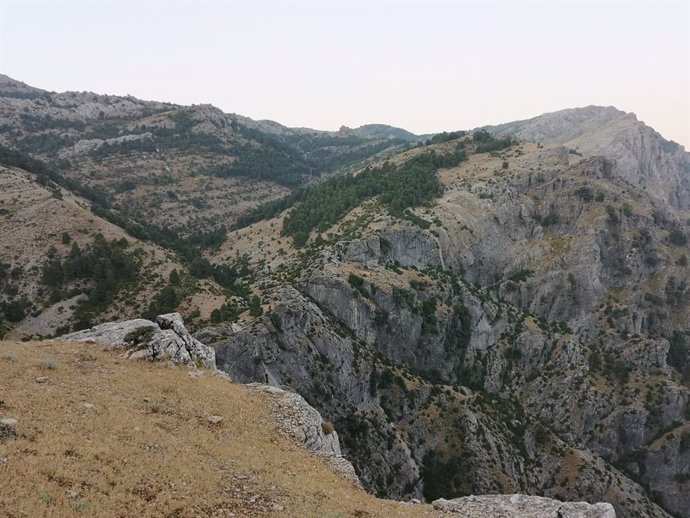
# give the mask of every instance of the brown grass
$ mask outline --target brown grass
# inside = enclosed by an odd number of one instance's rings
[[[110,517],[153,516],[177,517],[200,516],[269,516],[320,517],[435,516],[430,506],[411,506],[373,498],[333,473],[324,461],[276,433],[273,422],[261,395],[249,393],[243,386],[230,384],[205,370],[200,378],[191,378],[184,367],[118,359],[115,355],[88,344],[22,343],[0,342],[0,418],[13,417],[19,420],[15,430],[26,438],[0,440],[0,517],[21,517],[106,516]],[[221,415],[224,421],[214,426],[205,419],[210,415]],[[38,376],[49,376],[48,383],[36,383]]]

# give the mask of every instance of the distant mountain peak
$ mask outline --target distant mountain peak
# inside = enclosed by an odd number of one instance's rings
[[[14,79],[4,74],[0,74],[0,92],[4,93],[13,91],[15,92],[19,91],[32,92],[46,92],[44,90],[30,86],[23,82]]]
[[[561,145],[591,156],[602,156],[614,161],[614,174],[632,185],[643,189],[658,199],[680,208],[690,208],[690,178],[687,173],[690,169],[690,156],[681,145],[667,140],[652,128],[640,121],[634,113],[627,113],[612,106],[592,106],[567,109],[540,115],[531,119],[511,122],[495,126],[485,127],[488,131],[502,135],[510,135],[522,140]]]

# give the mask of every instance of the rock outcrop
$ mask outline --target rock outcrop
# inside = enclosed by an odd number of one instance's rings
[[[433,502],[433,507],[438,510],[465,518],[484,518],[488,517],[497,518],[615,518],[616,514],[611,504],[605,503],[590,504],[582,502],[565,502],[541,497],[517,494],[513,495],[495,495],[473,496],[448,500],[440,499]]]
[[[124,354],[130,358],[139,358],[151,360],[170,360],[174,362],[193,366],[197,364],[208,368],[215,369],[215,351],[192,337],[187,330],[180,315],[177,312],[158,316],[155,323],[144,319],[137,319],[120,322],[110,322],[98,325],[89,329],[62,336],[61,340],[81,342],[93,342],[104,346],[124,349]]]
[[[322,455],[336,472],[359,487],[361,487],[361,483],[351,463],[343,457],[337,433],[330,422],[324,421],[321,415],[298,394],[268,385],[252,383],[245,386],[252,392],[258,392],[266,396],[265,400],[270,408],[278,430],[284,435],[305,446],[308,450]]]

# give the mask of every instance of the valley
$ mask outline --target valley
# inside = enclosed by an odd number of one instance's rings
[[[0,77],[0,335],[17,342],[53,338],[100,323],[180,312],[195,338],[215,350],[217,368],[239,383],[264,383],[302,395],[339,433],[344,456],[351,462],[365,490],[381,498],[428,501],[472,495],[525,493],[565,501],[610,502],[619,516],[690,517],[690,245],[690,154],[629,114],[610,107],[575,108],[497,126],[420,136],[381,124],[323,132],[253,120],[206,105],[186,106],[81,92],[51,93]]]

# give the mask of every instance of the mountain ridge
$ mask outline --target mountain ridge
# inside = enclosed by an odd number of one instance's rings
[[[56,100],[0,98],[0,123],[12,125],[2,138],[59,169],[45,181],[93,195],[85,205],[166,250],[179,265],[177,277],[166,271],[156,283],[163,303],[179,306],[199,342],[214,347],[219,368],[238,381],[265,383],[299,393],[337,428],[344,451],[368,491],[392,498],[434,498],[493,493],[526,493],[573,501],[610,502],[621,516],[687,517],[690,456],[690,278],[688,260],[687,153],[632,117],[615,109],[593,107],[507,124],[492,133],[483,129],[439,134],[420,144],[337,135],[266,133],[207,105],[171,108],[163,103],[146,108],[133,99],[115,98],[101,120],[92,96],[57,96]],[[6,244],[8,263],[0,268],[3,310],[17,301],[24,277],[11,242]],[[67,158],[60,154],[81,141],[97,140],[96,147]],[[55,234],[56,262],[71,271],[71,258]],[[64,290],[87,290],[98,278],[86,278],[74,287],[66,273]],[[47,262],[34,273],[54,279],[56,264]],[[200,315],[186,302],[189,295],[206,304]],[[34,298],[35,312],[43,311],[46,292]],[[152,134],[134,141],[117,139],[134,134]],[[249,211],[257,211],[241,225],[235,225]],[[555,140],[538,142],[537,131]],[[52,137],[54,148],[37,145]],[[35,224],[50,225],[49,213]]]

